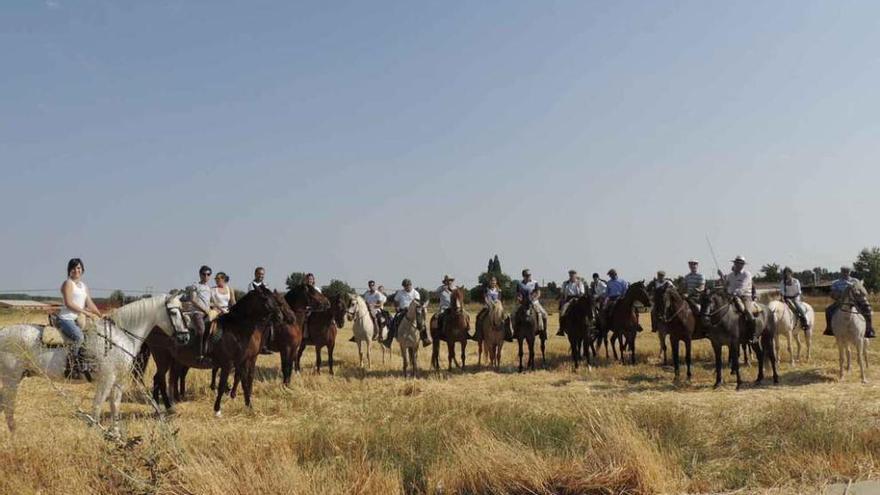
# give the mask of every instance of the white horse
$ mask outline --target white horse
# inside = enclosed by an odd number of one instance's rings
[[[868,366],[867,355],[867,341],[865,337],[866,323],[864,317],[859,312],[855,304],[856,299],[867,295],[866,291],[861,283],[857,283],[847,288],[840,299],[840,304],[832,319],[832,329],[837,343],[839,354],[839,379],[844,380],[844,358],[846,358],[846,370],[850,371],[851,348],[855,348],[861,376],[862,383],[867,383],[865,370]]]
[[[111,432],[118,433],[118,418],[124,383],[130,377],[133,362],[140,350],[145,338],[155,326],[183,341],[189,337],[181,313],[180,297],[162,295],[133,302],[113,311],[107,319],[97,322],[95,331],[87,332],[84,347],[86,354],[95,364],[92,374],[96,382],[96,390],[93,402],[92,420],[99,424],[102,405],[113,392],[110,404],[112,420]],[[64,379],[68,358],[68,347],[49,348],[42,344],[43,325],[17,324],[0,328],[0,379],[3,385],[0,407],[4,410],[9,431],[15,431],[14,413],[16,397],[19,385],[26,371],[33,375],[43,375],[53,379]]]
[[[375,332],[375,326],[368,307],[363,298],[359,295],[351,293],[349,306],[347,312],[348,319],[353,322],[353,329],[354,339],[358,348],[360,367],[364,368],[364,361],[363,344],[366,348],[366,353],[367,369],[371,369],[371,345]]]
[[[420,331],[425,331],[425,322],[427,318],[427,308],[428,304],[417,301],[413,301],[407,309],[406,313],[401,320],[398,326],[396,336],[400,349],[403,362],[403,369],[404,377],[407,377],[407,372],[408,362],[412,372],[412,377],[415,378],[418,366],[418,350],[420,346]]]
[[[796,333],[801,327],[796,314],[792,310],[789,305],[782,301],[775,300],[768,303],[768,308],[774,316],[777,323],[777,332],[775,338],[775,344],[778,354],[780,347],[780,335],[784,334],[787,340],[787,349],[789,353],[790,361],[790,365],[794,366],[796,361],[800,361],[801,351],[802,346],[799,333]],[[807,327],[804,331],[806,344],[806,360],[810,362],[811,356],[812,337],[815,318],[814,308],[806,302],[801,302],[802,307],[807,321]],[[792,349],[792,335],[797,345],[797,354],[795,358]]]

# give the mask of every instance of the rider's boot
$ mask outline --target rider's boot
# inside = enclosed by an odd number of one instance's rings
[[[508,317],[504,324],[504,340],[507,342],[514,342],[514,337],[512,325],[512,322],[509,322],[510,318]]]
[[[420,338],[422,342],[423,347],[431,346],[432,342],[428,334],[427,330],[420,330]]]
[[[832,306],[825,311],[826,324],[826,328],[823,333],[823,335],[828,336],[833,336],[832,322],[833,312]]]
[[[872,325],[872,315],[870,311],[866,311],[863,316],[864,316],[866,321],[866,325],[865,338],[875,338],[875,332]]]

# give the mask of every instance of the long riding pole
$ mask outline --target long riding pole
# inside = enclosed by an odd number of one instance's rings
[[[714,262],[716,266],[717,272],[721,272],[720,266],[717,259],[715,252],[709,237],[707,233],[706,235],[706,240],[712,256]]]

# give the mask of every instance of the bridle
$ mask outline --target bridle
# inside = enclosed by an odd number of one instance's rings
[[[134,341],[138,341],[142,344],[146,342],[148,336],[141,337],[122,327],[109,316],[105,316],[102,320],[105,333],[95,332],[96,335],[104,339],[104,358],[108,355],[110,351],[114,346],[133,358],[137,357],[121,346],[113,340],[113,332],[114,328],[119,330]],[[171,312],[176,309],[180,312],[180,307],[170,307],[167,299],[164,305],[165,309],[165,313],[168,318],[173,337],[178,338],[182,335],[189,337],[189,332],[185,330],[181,332],[177,329]]]

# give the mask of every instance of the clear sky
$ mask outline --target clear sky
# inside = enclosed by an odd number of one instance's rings
[[[800,269],[851,262],[861,248],[879,243],[880,3],[867,1],[680,2],[532,1],[341,2],[97,1],[48,0],[4,2],[0,10],[0,205],[4,214],[0,256],[0,290],[59,287],[68,257],[83,257],[91,287],[165,290],[194,281],[201,263],[231,273],[233,286],[244,287],[257,263],[265,266],[275,287],[292,271],[315,271],[321,284],[338,277],[362,288],[370,277],[392,289],[407,275],[419,286],[436,287],[445,272],[470,286],[495,252],[512,276],[528,265],[539,280],[562,280],[570,266],[587,273],[616,267],[624,279],[637,280],[661,268],[678,275],[693,255],[714,271],[705,238],[708,233],[722,262],[742,253],[755,268],[771,260]]]

